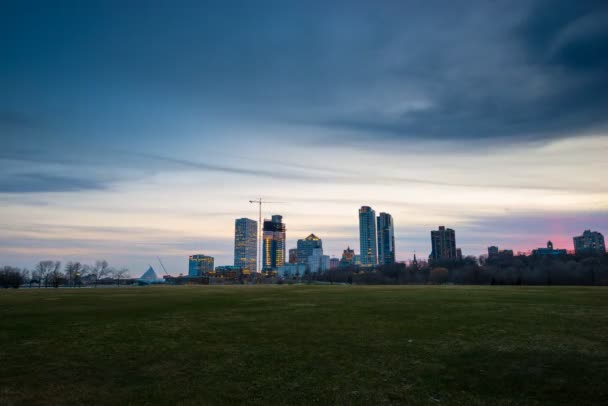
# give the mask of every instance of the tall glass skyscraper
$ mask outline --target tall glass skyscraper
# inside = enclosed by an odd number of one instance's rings
[[[242,268],[243,270],[256,271],[257,267],[257,221],[245,218],[235,219],[234,261],[234,265]]]
[[[362,206],[359,210],[360,246],[360,250],[361,266],[373,266],[377,264],[377,247],[376,243],[377,239],[376,232],[376,222],[375,211],[370,207],[366,206]]]
[[[273,215],[271,220],[264,220],[263,227],[263,271],[275,271],[285,263],[286,247],[286,227],[284,223],[282,223],[282,216],[278,215]]]
[[[377,218],[378,255],[379,264],[390,264],[395,263],[395,245],[394,232],[393,219],[391,215],[387,213],[381,213]]]

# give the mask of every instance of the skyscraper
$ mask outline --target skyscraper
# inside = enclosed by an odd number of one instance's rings
[[[297,263],[308,263],[308,257],[312,255],[314,249],[321,248],[322,250],[322,240],[312,233],[304,239],[297,240]]]
[[[602,234],[596,231],[585,230],[581,236],[577,236],[573,238],[574,244],[575,254],[580,255],[602,255],[606,253],[604,238]]]
[[[282,223],[282,216],[278,215],[273,215],[271,220],[264,220],[263,227],[263,270],[268,271],[275,271],[285,263],[286,245],[285,247],[286,233],[286,228],[284,223]]]
[[[432,253],[431,251],[430,259],[435,260],[453,260],[457,259],[457,253],[455,235],[455,231],[452,229],[447,229],[443,226],[440,226],[438,230],[431,231]]]
[[[256,271],[257,267],[257,221],[245,218],[235,219],[234,262],[234,266],[240,267],[244,270]]]
[[[395,263],[395,249],[394,228],[392,216],[387,213],[381,213],[377,218],[378,255],[378,260],[380,264],[390,264]]]
[[[376,225],[375,211],[370,207],[366,206],[362,206],[359,210],[360,247],[361,265],[364,266],[373,266],[377,264]]]

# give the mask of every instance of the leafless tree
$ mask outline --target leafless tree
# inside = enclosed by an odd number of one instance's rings
[[[86,266],[86,272],[94,277],[94,286],[96,287],[99,280],[105,276],[108,276],[112,270],[109,267],[108,262],[104,260],[96,261],[94,265]]]
[[[27,269],[25,268],[20,271],[21,275],[22,283],[24,284],[29,282],[31,288],[31,272]]]
[[[48,273],[47,279],[49,279],[52,286],[56,288],[58,288],[64,278],[64,276],[62,272],[61,271],[61,262],[59,261],[55,261],[57,262],[54,262],[52,270]]]
[[[73,262],[71,261],[66,264],[65,269],[65,275],[69,286],[75,286],[78,282],[81,276],[83,268],[82,264],[79,262]]]
[[[113,273],[114,278],[116,279],[117,285],[120,285],[120,280],[122,279],[129,278],[129,270],[126,268],[119,268],[121,269],[114,270]]]
[[[38,278],[38,284],[40,289],[43,279],[46,287],[48,286],[48,282],[49,274],[55,270],[56,264],[59,264],[57,267],[60,266],[60,262],[56,262],[49,260],[45,260],[38,263],[35,268],[35,272]]]

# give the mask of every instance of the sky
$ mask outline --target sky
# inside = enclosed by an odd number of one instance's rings
[[[550,238],[558,248],[572,249],[572,237],[589,228],[608,234],[608,8],[607,1],[330,1],[49,1],[7,0],[0,17],[0,263],[28,267],[43,259],[91,261],[101,258],[138,276],[160,256],[171,274],[186,273],[188,254],[214,255],[216,266],[233,263],[234,219],[242,217],[257,219],[257,207],[248,201],[260,197],[275,202],[264,205],[263,215],[282,214],[287,227],[288,249],[312,232],[322,238],[326,255],[339,256],[348,245],[358,251],[358,208],[363,205],[394,215],[397,260],[429,256],[430,230],[442,225],[456,229],[457,244],[465,255],[482,255],[490,244],[523,252],[545,245]]]

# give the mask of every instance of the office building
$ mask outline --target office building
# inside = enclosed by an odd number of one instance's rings
[[[581,236],[577,236],[573,238],[574,243],[575,255],[603,255],[606,253],[606,249],[603,235],[596,231],[585,230]]]
[[[378,249],[378,260],[379,264],[391,264],[395,263],[395,244],[393,218],[389,213],[381,213],[377,218],[377,227]]]
[[[286,245],[286,227],[284,223],[282,223],[282,216],[278,215],[273,215],[271,220],[264,220],[263,227],[263,271],[275,271],[285,263]]]
[[[312,254],[307,258],[308,268],[311,273],[320,273],[325,272],[329,270],[329,263],[330,259],[328,255],[323,255],[323,248],[314,248]]]
[[[438,230],[431,230],[431,236],[432,250],[430,256],[430,260],[454,260],[458,258],[456,245],[455,232],[453,229],[447,229],[443,226],[439,226]]]
[[[200,254],[189,256],[189,266],[188,277],[198,277],[205,276],[214,271],[214,258],[212,257]]]
[[[500,249],[496,246],[492,246],[488,247],[488,258],[506,258],[513,257],[513,250],[508,249],[502,250],[498,250]]]
[[[307,264],[293,263],[286,263],[278,268],[277,272],[278,276],[286,278],[301,277],[306,273],[308,266]]]
[[[242,268],[243,270],[256,271],[257,269],[257,243],[258,225],[257,221],[245,218],[235,219],[234,263],[234,266]]]
[[[355,264],[354,263],[355,251],[349,248],[348,246],[348,248],[344,250],[342,256],[340,260],[340,267],[347,267]]]
[[[322,240],[312,233],[304,239],[297,240],[297,263],[307,263],[308,257],[312,255],[314,249],[322,248]]]
[[[214,273],[215,276],[230,280],[236,280],[240,278],[244,273],[244,269],[239,266],[219,266],[215,268]],[[255,268],[250,270],[251,271],[255,271]]]
[[[331,259],[330,257],[329,269],[332,270],[333,270],[338,268],[340,264],[340,259],[338,258],[332,257]]]
[[[370,206],[362,206],[359,210],[359,226],[360,248],[361,265],[365,267],[375,266],[377,263],[377,245],[376,222],[375,212]]]

